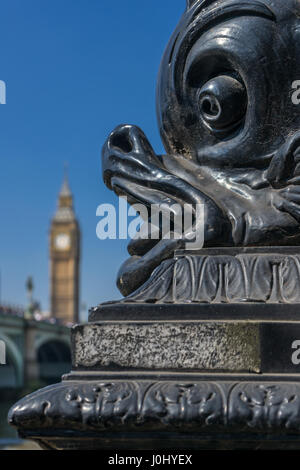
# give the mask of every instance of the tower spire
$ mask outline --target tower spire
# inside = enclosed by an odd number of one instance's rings
[[[51,312],[53,316],[63,321],[70,323],[78,321],[79,307],[79,280],[80,258],[80,229],[73,207],[73,196],[70,188],[68,174],[68,168],[65,163],[64,167],[63,180],[58,197],[58,206],[50,228],[50,274],[51,296]]]
[[[74,220],[75,216],[73,208],[73,196],[70,187],[68,175],[68,165],[66,162],[64,165],[64,171],[63,182],[59,193],[58,200],[58,208],[55,215],[54,219],[56,220],[67,221]]]
[[[66,161],[64,164],[64,175],[63,182],[59,196],[62,197],[72,197],[72,195],[69,183],[68,170],[68,164]]]

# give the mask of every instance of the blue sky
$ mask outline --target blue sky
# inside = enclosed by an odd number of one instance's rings
[[[7,87],[7,105],[0,105],[0,179],[0,267],[2,279],[2,302],[26,305],[25,282],[28,275],[32,275],[35,283],[35,297],[41,301],[43,309],[48,309],[49,290],[48,269],[48,233],[50,221],[56,207],[56,202],[62,179],[64,162],[68,160],[71,187],[75,196],[75,208],[82,228],[81,300],[88,306],[120,297],[114,282],[120,263],[126,259],[126,241],[99,241],[96,236],[96,207],[102,203],[117,203],[117,197],[102,184],[100,160],[101,147],[110,131],[120,123],[138,124],[143,129],[158,153],[163,151],[158,132],[155,113],[155,92],[156,78],[163,50],[185,7],[185,0],[1,0],[0,44],[1,48],[0,80],[5,80]]]

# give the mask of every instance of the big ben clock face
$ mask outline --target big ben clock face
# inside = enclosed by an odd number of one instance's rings
[[[71,245],[71,240],[69,235],[65,233],[59,233],[55,238],[55,246],[57,250],[64,251],[69,249]]]

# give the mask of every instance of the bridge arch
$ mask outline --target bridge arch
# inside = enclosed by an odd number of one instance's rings
[[[37,338],[35,342],[35,348],[37,352],[44,344],[54,341],[56,341],[65,344],[70,350],[70,338],[66,336],[57,336],[57,334],[49,333],[48,334],[44,334]]]
[[[1,331],[0,334],[0,340],[4,341],[6,349],[6,355],[7,365],[1,366],[0,373],[3,377],[0,381],[0,387],[3,388],[6,386],[19,388],[23,386],[24,380],[23,358],[22,354],[20,350],[13,340],[7,335]]]
[[[70,343],[66,338],[49,335],[49,336],[43,338],[37,342],[36,347],[37,360],[39,368],[39,377],[43,382],[51,383],[60,379],[62,375],[70,371],[71,363],[71,358]]]

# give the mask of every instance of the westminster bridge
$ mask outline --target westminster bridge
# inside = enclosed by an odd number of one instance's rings
[[[4,356],[3,349],[5,346],[5,364],[0,365],[0,389],[21,389],[35,383],[52,383],[60,379],[61,375],[69,371],[71,363],[70,350],[70,328],[52,319],[38,321],[32,318],[28,319],[23,315],[6,308],[0,307],[0,343],[2,347],[2,357]]]

